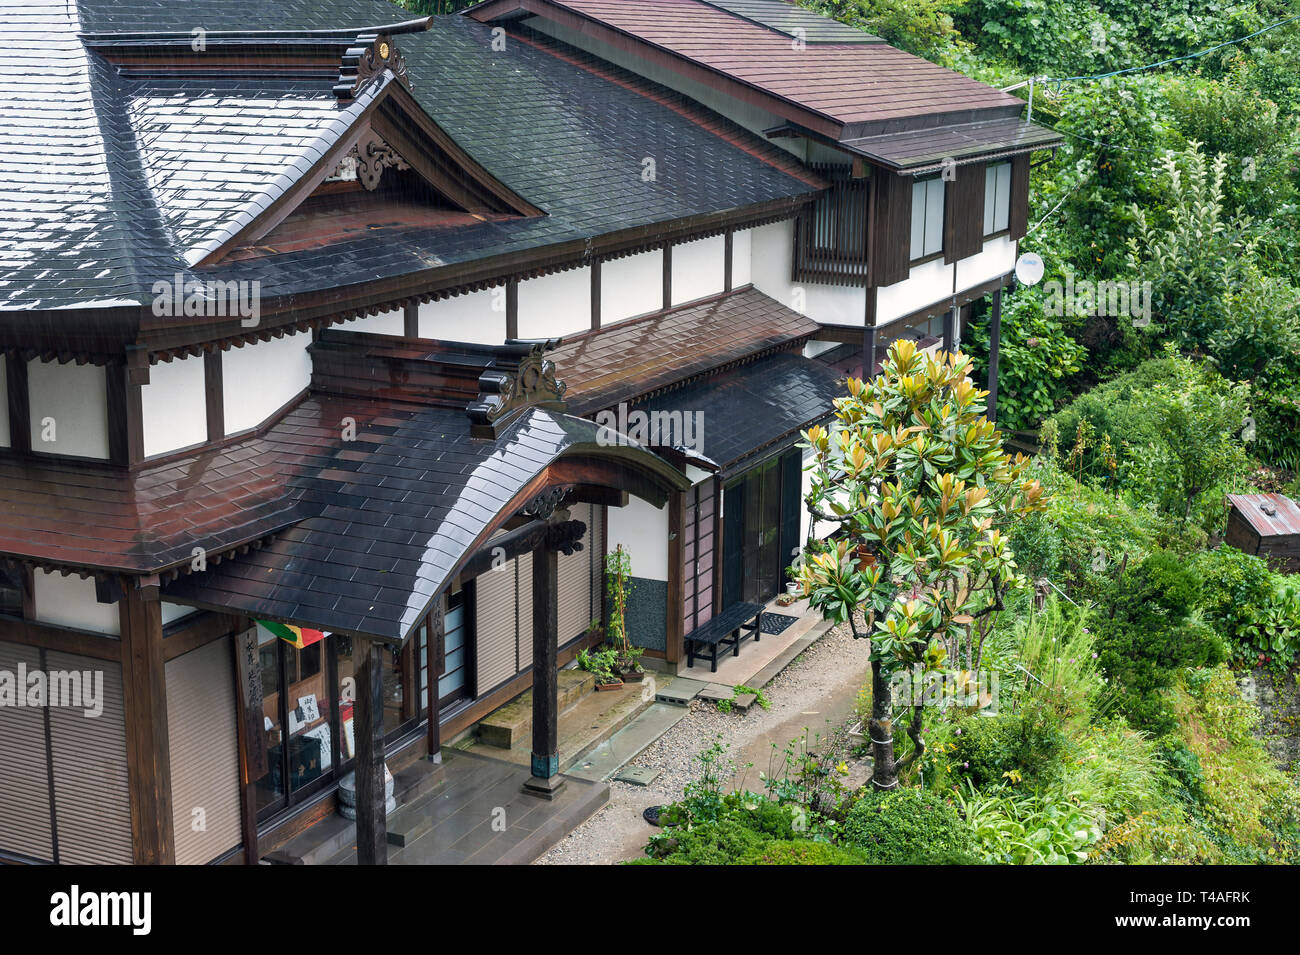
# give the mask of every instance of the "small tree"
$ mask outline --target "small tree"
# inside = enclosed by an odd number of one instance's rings
[[[962,354],[933,357],[919,353],[911,340],[894,342],[881,374],[871,383],[848,379],[848,396],[837,400],[833,429],[816,426],[803,434],[814,455],[807,506],[815,520],[837,524],[841,532],[834,544],[811,543],[796,571],[812,606],[836,623],[848,622],[855,638],[870,638],[873,699],[869,727],[874,756],[873,784],[878,790],[896,787],[899,773],[923,755],[921,705],[913,699],[908,731],[915,747],[903,761],[895,761],[890,676],[915,665],[936,670],[947,660],[961,659],[967,669],[978,668],[983,644],[1010,587],[1021,582],[1002,527],[1020,516],[1044,507],[1042,486],[1026,478],[1027,458],[1003,453],[1001,433],[984,416],[986,392],[978,390],[968,376],[970,360]],[[854,618],[862,612],[865,628]]]

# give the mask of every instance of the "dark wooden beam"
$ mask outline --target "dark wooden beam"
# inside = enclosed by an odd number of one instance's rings
[[[876,323],[878,292],[878,287],[869,287],[865,290],[866,296],[864,320],[863,359],[862,380],[868,381],[874,378],[875,356],[877,346],[878,334]]]
[[[209,442],[223,440],[225,436],[224,401],[224,386],[222,352],[214,350],[204,353],[205,394],[206,402],[207,436]]]
[[[404,336],[413,338],[419,337],[419,302],[410,302],[405,305],[403,310],[404,330]]]
[[[670,496],[668,508],[669,539],[668,544],[668,572],[666,608],[666,659],[674,663],[682,659],[684,643],[683,603],[684,599],[684,563],[683,540],[685,529],[685,492],[674,490]]]
[[[602,264],[600,259],[596,258],[591,261],[591,329],[598,332],[601,327],[601,298],[602,294],[601,279],[601,270]]]
[[[385,756],[383,732],[382,655],[385,649],[381,642],[354,638],[354,659],[357,664],[356,680],[357,692],[354,708],[354,727],[357,749],[355,761],[356,828],[357,864],[362,865],[383,865],[387,863]]]
[[[125,364],[121,362],[113,362],[105,367],[107,422],[109,433],[109,458],[116,465],[136,465],[144,459],[143,435],[142,385],[132,383]]]
[[[956,314],[954,308],[950,308],[944,312],[943,321],[943,347],[946,352],[953,352],[955,349],[956,323]]]
[[[6,384],[10,429],[10,447],[16,452],[23,454],[31,453],[30,410],[28,384],[27,362],[17,355],[9,355],[6,359],[7,369]]]
[[[998,377],[1000,342],[1000,331],[1002,304],[1002,288],[1000,287],[993,291],[990,325],[988,380],[987,418],[996,423],[997,417]]]
[[[734,245],[734,230],[727,230],[725,234],[724,243],[724,290],[730,292],[733,287],[734,276],[733,267]]]
[[[165,670],[160,603],[156,591],[136,588],[135,581],[125,580],[119,607],[122,676],[125,719],[127,770],[135,864],[175,864]]]
[[[517,280],[513,279],[507,281],[505,288],[506,300],[506,339],[514,339],[519,337],[518,328],[518,298],[519,284]]]
[[[525,784],[525,792],[552,800],[563,785],[563,779],[559,774],[558,739],[558,679],[557,675],[558,627],[558,552],[545,545],[533,553],[532,561],[533,725],[530,778]]]
[[[672,243],[665,243],[663,247],[663,275],[662,308],[666,310],[672,307],[672,267],[673,247]]]
[[[263,727],[262,684],[256,628],[250,626],[231,640],[236,678],[235,695],[238,725],[237,744],[240,778],[241,828],[245,864],[257,865],[260,860],[257,820],[256,782],[268,772],[266,739]]]
[[[439,714],[439,693],[438,680],[445,670],[444,647],[447,596],[445,592],[438,597],[428,618],[426,658],[428,693],[427,757],[429,761],[438,763],[442,762]]]

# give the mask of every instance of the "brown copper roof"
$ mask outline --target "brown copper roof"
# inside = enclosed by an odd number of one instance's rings
[[[629,0],[531,0],[499,6],[525,9],[542,17],[575,14],[721,74],[845,127],[933,114],[963,113],[974,110],[1020,110],[1023,101],[972,79],[882,43],[810,43],[800,48],[789,36],[700,0],[655,0],[654,4]],[[486,19],[494,15],[493,4],[485,4],[481,11],[470,13]]]
[[[568,384],[567,399],[571,413],[587,415],[622,402],[630,402],[729,365],[802,344],[818,330],[819,325],[748,286],[723,297],[642,320],[633,320],[561,345],[550,356],[557,366],[557,375]]]

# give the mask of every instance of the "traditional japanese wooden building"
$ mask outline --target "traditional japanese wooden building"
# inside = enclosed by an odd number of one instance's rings
[[[843,373],[874,365],[897,336],[956,347],[969,306],[1008,284],[1027,217],[1029,155],[1060,140],[1021,118],[1021,101],[776,0],[488,0],[460,16],[417,19],[386,3],[337,0],[18,0],[0,17],[0,633],[0,859],[19,862],[252,862],[334,808],[340,778],[355,767],[359,858],[384,858],[384,767],[438,756],[442,742],[531,686],[535,708],[531,790],[544,797],[556,787],[555,679],[604,617],[603,555],[621,545],[633,560],[632,638],[667,667],[682,659],[683,636],[732,603],[775,595],[790,557],[815,529],[802,511],[799,431],[828,416]],[[101,674],[96,711],[55,698],[71,674]],[[21,674],[50,676],[42,697]]]

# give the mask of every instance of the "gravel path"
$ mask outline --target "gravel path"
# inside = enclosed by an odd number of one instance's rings
[[[813,734],[843,738],[858,690],[867,680],[869,642],[854,640],[846,627],[832,629],[781,672],[764,690],[772,705],[770,711],[754,706],[746,713],[721,713],[711,704],[693,701],[690,714],[632,761],[631,765],[661,768],[661,774],[649,787],[610,781],[611,802],[538,860],[534,864],[587,865],[612,864],[641,856],[645,842],[656,830],[640,816],[645,808],[675,801],[699,771],[694,756],[712,745],[720,733],[739,769],[734,784],[761,790],[759,773],[766,770],[773,742],[781,748],[808,729]],[[860,783],[866,776],[866,767],[850,759],[851,782]],[[746,771],[745,762],[755,763]]]

